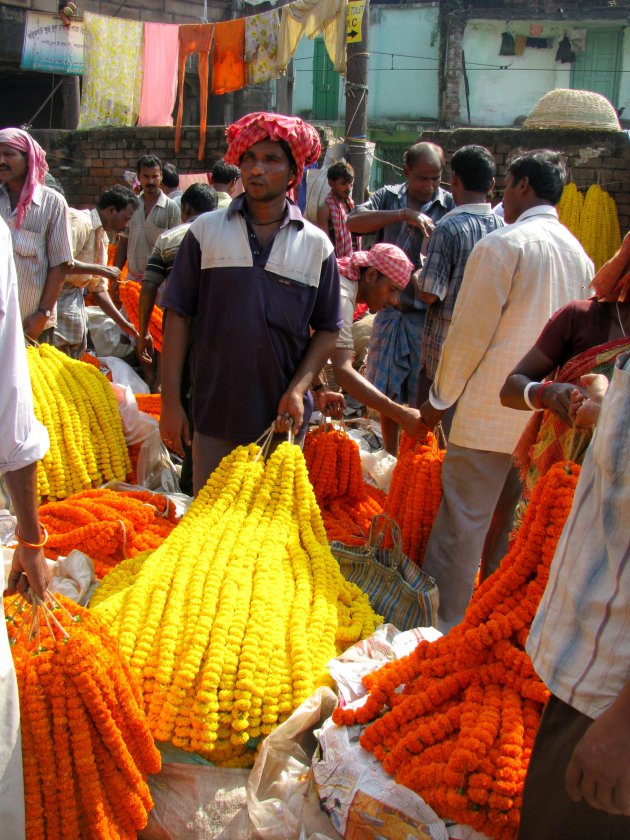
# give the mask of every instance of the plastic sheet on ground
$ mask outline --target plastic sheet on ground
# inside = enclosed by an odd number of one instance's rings
[[[290,718],[278,727],[264,740],[247,784],[247,801],[250,817],[260,837],[266,840],[338,840],[339,836],[321,810],[311,774],[311,762],[318,744],[314,732],[331,714],[337,702],[336,696],[329,688],[321,687],[294,711]]]
[[[360,448],[360,454],[362,469],[366,480],[370,480],[375,486],[388,494],[397,458],[389,453],[384,449],[380,449],[376,451],[366,451]]]
[[[86,307],[89,335],[97,356],[114,356],[122,358],[128,355],[132,349],[129,337],[122,332],[117,324],[97,306]]]
[[[132,393],[146,394],[150,394],[150,388],[146,383],[127,362],[112,355],[98,355],[99,362],[107,366],[111,372],[112,382],[118,385],[131,388]]]

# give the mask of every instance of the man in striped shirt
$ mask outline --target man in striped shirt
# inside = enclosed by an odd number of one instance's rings
[[[20,311],[25,335],[42,343],[52,343],[56,321],[56,302],[68,270],[73,264],[73,258],[68,207],[64,199],[59,193],[43,184],[48,169],[44,149],[26,132],[15,127],[0,130],[0,216],[10,227],[17,275]]]
[[[630,517],[630,353],[619,355],[592,441],[583,463],[572,506],[551,566],[548,583],[530,632],[526,647],[536,671],[551,692],[534,745],[525,784],[519,840],[553,840],[569,836],[574,840],[621,840],[630,837]],[[595,396],[592,380],[587,386],[594,396],[577,410],[576,425],[581,426]],[[574,391],[571,413],[583,398]]]

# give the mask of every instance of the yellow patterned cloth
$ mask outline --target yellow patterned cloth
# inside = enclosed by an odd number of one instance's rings
[[[296,0],[282,7],[281,23],[278,41],[278,50],[277,63],[280,70],[284,72],[295,51],[302,36],[312,39],[320,33],[323,37],[327,51],[335,70],[342,74],[346,73],[346,0]]]
[[[84,73],[79,124],[78,129],[88,129],[101,126],[132,126],[136,124],[139,112],[142,76],[143,50],[143,23],[89,13],[85,11],[85,30]]]
[[[277,64],[278,33],[280,26],[280,20],[279,11],[275,9],[270,11],[245,18],[245,60],[248,66],[248,80],[250,84],[262,83],[270,79],[277,78],[280,74]]]

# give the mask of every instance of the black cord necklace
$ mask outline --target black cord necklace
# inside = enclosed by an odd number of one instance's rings
[[[274,224],[281,222],[284,218],[284,213],[283,216],[277,219],[266,222],[260,222],[256,221],[249,215],[246,217],[249,222],[254,225],[259,226],[264,226]]]

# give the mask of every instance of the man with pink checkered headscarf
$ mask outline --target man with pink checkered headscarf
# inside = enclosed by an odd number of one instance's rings
[[[227,129],[229,147],[224,159],[240,168],[244,192],[226,208],[202,215],[193,222],[180,247],[163,302],[169,311],[163,345],[161,434],[167,446],[180,453],[192,439],[194,493],[198,492],[223,456],[239,444],[253,442],[273,424],[278,434],[287,431],[291,422],[298,437],[304,434],[313,403],[308,387],[334,349],[341,323],[338,270],[331,242],[321,230],[303,218],[299,208],[287,199],[287,192],[299,181],[304,166],[317,160],[321,149],[317,132],[299,118],[261,112],[245,116]],[[181,372],[194,318],[193,411],[194,433],[192,437],[180,399]]]
[[[0,215],[10,228],[18,282],[18,296],[24,331],[27,336],[40,342],[52,343],[56,321],[56,302],[68,269],[73,263],[68,205],[60,194],[44,185],[44,179],[48,169],[44,150],[27,132],[17,128],[0,129]]]

